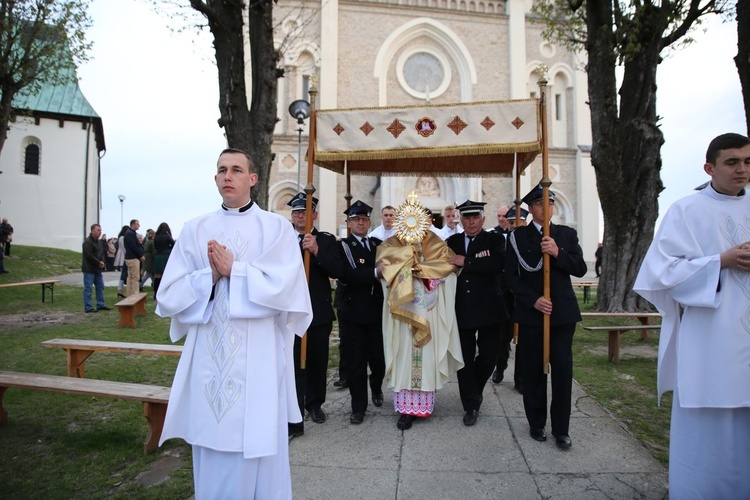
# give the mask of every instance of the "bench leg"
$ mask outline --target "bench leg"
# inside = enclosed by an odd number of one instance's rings
[[[144,413],[148,423],[148,434],[144,443],[144,454],[149,454],[157,449],[163,428],[167,408],[167,404],[165,403],[144,402]]]
[[[45,301],[45,292],[48,288],[49,289],[51,294],[51,303],[54,303],[54,283],[50,284],[48,284],[42,283],[42,296],[43,304]]]
[[[3,403],[3,398],[4,394],[7,389],[7,387],[0,387],[0,424],[6,424],[7,422],[7,412],[4,408]]]
[[[85,378],[84,369],[84,361],[94,352],[91,350],[66,349],[67,355],[67,376],[70,377]]]
[[[648,325],[650,324],[649,319],[649,317],[645,316],[640,316],[642,317],[638,317],[639,320],[642,325]],[[640,339],[644,341],[649,339],[649,337],[648,330],[642,330],[640,335]]]
[[[133,315],[133,306],[117,306],[120,313],[120,318],[119,327],[125,327],[136,328],[136,326]]]
[[[608,361],[612,362],[619,363],[620,359],[620,335],[621,331],[617,330],[609,331],[608,348]]]
[[[134,313],[136,315],[147,315],[147,312],[145,308],[146,299],[144,296],[144,299],[135,304],[135,308]]]

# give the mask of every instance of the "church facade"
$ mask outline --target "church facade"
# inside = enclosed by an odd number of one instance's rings
[[[306,182],[309,118],[301,125],[287,110],[290,103],[298,99],[310,100],[307,90],[317,79],[317,108],[322,109],[481,102],[539,97],[538,67],[547,67],[547,108],[550,175],[557,198],[552,221],[577,228],[587,261],[592,261],[599,234],[599,206],[590,152],[591,137],[586,80],[581,57],[542,39],[543,24],[530,13],[531,0],[327,0],[323,2],[283,2],[275,6],[276,42],[281,52],[285,77],[279,80],[277,129],[274,143],[275,161],[269,186],[269,209],[284,214],[287,202]],[[413,189],[419,194],[421,203],[438,215],[445,206],[471,199],[486,202],[486,229],[496,225],[497,207],[512,204],[515,198],[515,180],[509,177],[445,177],[426,175],[418,177],[390,176],[351,176],[351,200],[361,200],[374,207],[373,228],[380,223],[380,208],[386,205],[399,206]],[[320,202],[318,228],[340,235],[345,235],[346,177],[315,167],[314,182]],[[541,180],[541,154],[522,176],[521,189],[523,195]]]

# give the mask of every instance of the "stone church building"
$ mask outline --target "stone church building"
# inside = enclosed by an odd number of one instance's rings
[[[586,260],[592,262],[599,235],[599,208],[594,172],[590,162],[591,135],[586,82],[581,56],[549,43],[541,37],[543,26],[530,12],[531,0],[326,0],[322,2],[281,2],[275,6],[276,42],[281,51],[285,77],[279,80],[277,134],[274,141],[275,162],[269,187],[269,209],[282,214],[287,212],[286,202],[307,182],[307,163],[305,159],[309,118],[301,125],[288,111],[289,104],[298,99],[310,100],[307,90],[316,78],[318,109],[445,104],[521,99],[539,96],[537,67],[543,65],[548,68],[547,116],[550,175],[557,198],[552,221],[577,228]],[[374,207],[372,226],[380,224],[379,209],[386,205],[400,206],[409,192],[416,189],[421,203],[439,215],[445,206],[469,199],[486,202],[486,229],[496,225],[497,207],[511,204],[515,197],[515,180],[509,177],[439,177],[424,175],[420,177],[390,176],[351,176],[352,201],[359,199]],[[314,174],[315,196],[320,198],[318,228],[345,236],[346,177],[317,167]],[[541,154],[521,177],[522,196],[541,180]]]

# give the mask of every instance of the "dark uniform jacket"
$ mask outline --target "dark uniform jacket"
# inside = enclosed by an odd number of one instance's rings
[[[554,305],[549,324],[554,325],[571,324],[582,320],[575,293],[572,287],[570,276],[582,277],[587,271],[587,267],[583,259],[582,250],[579,244],[576,231],[569,227],[550,224],[550,235],[555,241],[559,249],[557,258],[550,257],[550,299]],[[516,299],[513,322],[540,327],[543,323],[543,314],[532,307],[543,294],[543,270],[529,272],[521,266],[509,237],[505,265],[505,278]],[[542,235],[534,224],[516,229],[513,233],[518,251],[528,265],[534,268],[542,257],[541,246]]]
[[[129,228],[124,235],[125,255],[125,260],[138,259],[144,255],[144,251],[143,247],[139,241],[136,232],[131,228]]]
[[[104,262],[104,247],[100,243],[89,235],[84,241],[82,248],[82,272],[91,274],[102,273],[103,269],[99,267],[99,262]]]
[[[504,305],[501,275],[504,263],[504,243],[502,234],[481,230],[470,245],[467,252],[465,248],[465,234],[454,234],[446,240],[447,245],[458,255],[465,256],[464,265],[458,276],[455,307],[459,329],[473,329],[502,322],[509,317]]]
[[[340,241],[339,248],[339,288],[337,292],[337,298],[339,310],[339,320],[357,323],[373,323],[382,321],[382,312],[383,294],[380,282],[375,276],[375,262],[376,248],[382,241],[376,238],[367,238],[371,248],[371,252],[364,248],[354,236],[350,236]]]
[[[317,237],[318,251],[317,257],[310,253],[310,265],[309,290],[312,304],[313,316],[311,327],[333,322],[335,318],[332,306],[331,287],[329,278],[335,275],[338,263],[338,257],[335,238],[332,234],[325,232],[320,232],[315,228],[310,232]],[[304,259],[304,250],[302,253]]]

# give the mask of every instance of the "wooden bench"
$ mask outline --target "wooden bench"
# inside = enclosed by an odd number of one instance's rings
[[[620,326],[583,326],[584,329],[590,331],[607,331],[609,335],[608,344],[608,360],[611,362],[619,363],[620,359],[620,334],[628,331],[635,330],[645,331],[652,330],[657,330],[661,328],[661,325],[622,325]]]
[[[613,318],[633,318],[638,320],[643,325],[649,325],[652,318],[659,318],[662,316],[657,312],[605,312],[590,311],[581,313],[583,319],[590,318],[610,319]],[[648,328],[641,331],[641,340],[648,340]]]
[[[166,387],[100,380],[71,378],[70,377],[38,374],[0,371],[0,423],[7,423],[8,415],[3,406],[3,397],[7,389],[11,387],[29,389],[35,389],[56,392],[141,401],[144,406],[144,414],[148,424],[148,432],[144,445],[144,454],[148,454],[157,448],[162,431],[170,392],[170,388]]]
[[[51,294],[51,302],[54,303],[54,285],[61,282],[58,280],[37,280],[35,281],[31,281],[16,283],[0,284],[0,288],[9,288],[25,286],[36,285],[41,285],[42,291],[42,298],[43,304],[46,300],[46,290],[50,290]]]
[[[103,341],[67,339],[53,339],[41,343],[41,347],[64,349],[67,353],[67,376],[72,377],[84,378],[84,361],[95,351],[100,351],[120,353],[180,356],[184,347],[178,345],[168,345]]]
[[[577,281],[572,281],[572,285],[575,287],[583,287],[583,300],[584,304],[588,303],[590,299],[590,287],[598,287],[599,282],[592,280],[579,280]]]
[[[134,315],[145,315],[147,314],[145,306],[147,295],[146,293],[140,292],[127,297],[114,305],[119,309],[120,317],[119,327],[123,327],[128,326],[132,328],[136,328],[136,324],[134,319]]]

